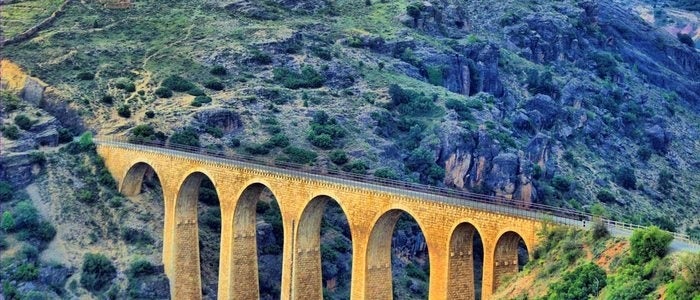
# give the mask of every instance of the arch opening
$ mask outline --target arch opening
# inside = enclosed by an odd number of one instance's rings
[[[326,196],[320,196],[311,200],[303,211],[296,234],[297,241],[294,262],[294,285],[293,290],[295,299],[319,299],[323,298],[338,299],[350,299],[350,280],[352,261],[352,243],[350,229],[345,213],[335,200]]]
[[[478,230],[471,223],[460,223],[454,230],[450,238],[448,270],[448,299],[481,299],[483,264],[483,244]]]
[[[493,291],[497,290],[505,280],[522,270],[523,266],[529,261],[529,252],[523,239],[517,232],[509,231],[502,234],[497,241],[493,261],[494,265],[493,270]]]
[[[403,210],[394,209],[384,213],[374,225],[370,235],[366,256],[367,263],[365,285],[365,299],[428,299],[428,293],[430,270],[428,249],[422,230],[414,218]]]
[[[200,172],[196,172],[189,175],[179,189],[175,205],[175,216],[174,251],[175,271],[174,275],[178,286],[175,290],[175,298],[199,299],[216,299],[218,283],[219,251],[221,240],[221,214],[219,204],[219,198],[213,183],[208,176]]]
[[[234,212],[233,229],[233,245],[231,253],[232,261],[232,295],[237,299],[279,299],[281,295],[282,265],[282,252],[284,240],[284,231],[280,209],[276,198],[270,189],[263,184],[255,183],[245,188],[237,202]]]
[[[133,165],[127,172],[121,184],[120,191],[124,196],[135,196],[142,193],[144,191],[148,191],[153,188],[161,186],[158,176],[153,167],[148,164],[143,162],[140,162]],[[162,186],[160,191],[162,195]]]

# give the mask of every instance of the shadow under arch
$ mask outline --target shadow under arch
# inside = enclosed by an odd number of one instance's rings
[[[242,299],[261,299],[261,287],[270,283],[260,282],[261,278],[259,264],[261,256],[257,254],[265,255],[267,251],[281,251],[284,237],[284,227],[282,221],[277,198],[268,185],[260,182],[252,182],[245,187],[239,196],[234,209],[233,218],[233,240],[230,252],[231,260],[231,296]],[[265,219],[272,226],[272,230],[276,240],[281,239],[272,249],[263,249],[258,253],[257,218],[258,212],[268,215],[273,214],[273,220]],[[278,261],[279,266],[274,267],[280,271],[279,278],[274,279],[275,286],[267,287],[266,291],[273,297],[279,297],[281,286],[281,276],[282,262]],[[271,199],[269,203],[262,200],[268,193]],[[281,253],[275,254],[281,258]],[[265,211],[260,211],[262,206]]]
[[[455,227],[452,232],[449,243],[448,274],[448,298],[457,300],[464,299],[480,299],[480,292],[481,288],[477,285],[482,282],[481,277],[483,271],[477,274],[476,270],[483,270],[483,248],[480,234],[478,229],[472,224],[468,222],[462,222]]]
[[[325,273],[323,269],[323,254],[321,240],[324,216],[327,216],[328,209],[333,210],[331,214],[339,213],[344,220],[347,232],[347,237],[350,241],[350,247],[347,248],[341,245],[336,245],[339,241],[335,240],[331,245],[323,244],[327,249],[335,254],[342,251],[352,256],[352,237],[346,213],[338,201],[330,196],[322,195],[315,197],[306,204],[300,218],[295,238],[296,242],[294,255],[293,278],[293,299],[324,299],[323,278]],[[347,293],[343,298],[349,298],[350,278],[347,278]],[[343,267],[336,261],[334,265],[339,268]],[[341,228],[341,233],[345,238],[345,232]],[[340,283],[339,285],[345,288],[346,284]],[[336,274],[345,272],[340,272],[336,269]],[[339,243],[346,243],[342,239]],[[339,247],[343,249],[334,249]]]
[[[529,257],[528,255],[529,251],[524,240],[521,235],[514,231],[506,231],[500,235],[495,246],[493,261],[493,291],[497,290],[503,282],[506,277],[511,276],[519,272],[521,268],[527,261]],[[521,249],[524,249],[524,255],[520,255]]]
[[[175,229],[173,233],[174,261],[175,270],[174,274],[177,287],[175,290],[175,298],[180,299],[198,299],[202,298],[202,277],[200,255],[200,238],[198,216],[198,206],[200,198],[200,189],[204,181],[214,182],[211,177],[200,171],[195,171],[186,176],[179,188],[175,202]],[[216,185],[212,183],[214,192],[218,199],[218,191],[216,191]],[[220,236],[220,228],[218,234]],[[218,277],[218,273],[214,276]]]
[[[122,180],[120,185],[119,190],[123,195],[128,196],[134,196],[140,194],[142,191],[142,187],[145,178],[149,177],[153,177],[157,178],[160,185],[162,186],[161,180],[154,168],[149,164],[145,162],[137,162],[130,167],[127,171]]]
[[[385,212],[377,219],[372,228],[369,239],[366,251],[365,290],[365,299],[393,299],[394,293],[392,265],[392,245],[395,228],[399,220],[404,216],[413,219],[422,235],[424,231],[423,228],[415,217],[407,211],[400,209],[392,209]],[[425,256],[429,259],[429,253]],[[427,248],[424,241],[423,246]]]

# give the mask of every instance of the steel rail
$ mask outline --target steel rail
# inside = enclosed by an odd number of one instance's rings
[[[584,228],[594,220],[600,220],[608,227],[630,232],[636,229],[647,228],[644,226],[621,222],[598,217],[590,214],[570,209],[535,203],[527,203],[499,196],[486,195],[469,192],[402,181],[323,168],[260,157],[244,155],[206,148],[147,140],[112,136],[108,137],[95,138],[94,142],[98,145],[107,145],[140,150],[148,150],[158,153],[166,150],[175,151],[175,155],[196,155],[192,158],[200,159],[215,158],[220,160],[224,163],[241,163],[253,169],[262,169],[278,173],[292,172],[296,175],[321,180],[331,181],[351,186],[358,186],[412,196],[430,201],[438,202],[460,206],[466,206],[518,216],[576,226]],[[698,244],[687,235],[670,231],[674,238],[689,243]]]

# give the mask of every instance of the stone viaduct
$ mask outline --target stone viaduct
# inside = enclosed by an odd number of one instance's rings
[[[543,225],[543,219],[554,220],[542,213],[490,203],[479,202],[368,182],[362,182],[285,168],[162,148],[111,141],[97,141],[97,149],[111,174],[116,178],[120,191],[127,196],[139,194],[146,170],[152,168],[161,182],[165,208],[163,261],[171,286],[172,299],[198,299],[202,298],[198,238],[197,205],[200,182],[206,177],[213,183],[220,200],[222,222],[218,293],[219,299],[258,299],[258,285],[256,239],[256,205],[258,197],[265,188],[270,190],[279,203],[283,222],[284,237],[281,290],[281,299],[322,299],[322,283],[320,241],[320,226],[327,201],[336,201],[345,213],[350,227],[352,246],[351,299],[392,299],[391,242],[395,224],[402,213],[407,213],[415,219],[425,236],[430,264],[429,299],[474,299],[474,278],[472,252],[473,234],[478,231],[484,248],[482,291],[483,298],[487,300],[505,276],[518,272],[518,244],[522,238],[530,254],[538,242],[536,233]]]

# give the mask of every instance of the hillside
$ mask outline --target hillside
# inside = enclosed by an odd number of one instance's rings
[[[162,216],[156,179],[140,198],[128,199],[118,195],[109,179],[94,180],[103,172],[87,141],[68,143],[82,132],[184,144],[359,173],[478,192],[601,214],[613,219],[687,233],[700,241],[700,53],[694,46],[700,38],[699,12],[687,1],[664,2],[571,0],[543,1],[274,0],[142,0],[124,6],[105,1],[8,0],[0,3],[2,106],[2,186],[15,195],[0,202],[4,214],[19,214],[27,199],[55,229],[54,235],[25,240],[42,254],[21,260],[42,270],[58,264],[68,270],[52,292],[89,295],[78,275],[85,252],[104,253],[114,263],[117,288],[105,287],[94,292],[121,295],[130,291],[167,291],[160,266]],[[406,214],[394,234],[395,294],[402,299],[426,296],[429,264],[420,228]],[[324,283],[329,297],[346,298],[351,244],[346,221],[337,209],[329,208],[324,219]],[[281,224],[270,194],[258,206],[261,284],[273,299],[277,281]],[[216,266],[219,225],[216,194],[205,186],[199,201],[203,264]],[[24,245],[16,228],[3,233],[8,249],[0,257],[9,262]],[[209,268],[205,272],[205,294],[215,292],[216,273]],[[2,281],[22,293],[31,290],[23,280]],[[132,289],[127,284],[140,273],[150,285]],[[130,273],[132,262],[145,260],[156,266]],[[41,276],[29,276],[27,281],[40,286]],[[124,240],[134,235],[144,240]]]

